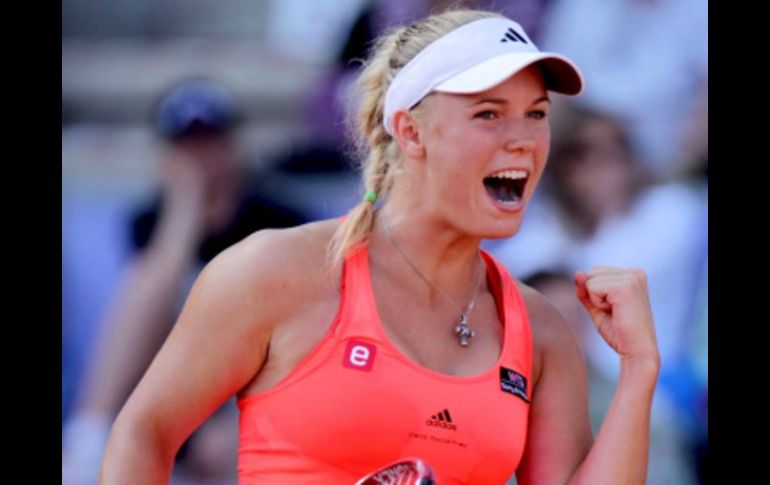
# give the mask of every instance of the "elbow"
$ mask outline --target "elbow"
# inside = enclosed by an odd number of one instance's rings
[[[112,428],[103,457],[99,474],[99,485],[108,485],[128,483],[166,484],[170,481],[174,458],[179,447],[172,446],[158,430],[146,424],[146,421],[121,413],[116,420]]]

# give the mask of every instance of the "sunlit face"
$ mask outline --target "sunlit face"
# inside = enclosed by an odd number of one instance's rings
[[[518,231],[526,204],[530,199],[545,166],[550,144],[550,130],[547,116],[550,106],[541,72],[537,67],[530,66],[489,90],[471,95],[435,93],[426,98],[416,112],[421,139],[425,149],[425,160],[420,189],[424,203],[434,212],[465,233],[485,238],[509,237]]]

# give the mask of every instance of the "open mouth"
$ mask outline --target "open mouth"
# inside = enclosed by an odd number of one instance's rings
[[[511,205],[517,205],[522,199],[527,180],[529,175],[527,171],[521,170],[504,170],[493,174],[484,178],[483,182],[486,190],[492,198],[504,204]]]

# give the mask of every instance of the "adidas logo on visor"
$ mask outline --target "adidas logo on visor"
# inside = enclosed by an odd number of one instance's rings
[[[502,43],[510,41],[513,42],[521,42],[525,44],[528,44],[527,40],[512,28],[508,28],[504,36],[500,41]]]

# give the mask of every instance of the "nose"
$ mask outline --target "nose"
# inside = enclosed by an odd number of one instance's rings
[[[516,125],[507,130],[507,138],[505,142],[504,149],[509,152],[518,152],[525,153],[533,151],[536,147],[535,134],[531,128],[526,123],[516,123]]]
[[[505,151],[513,153],[516,152],[526,153],[534,150],[536,145],[535,138],[535,134],[531,127],[527,125],[526,121],[523,123],[519,123],[517,119],[515,124],[509,128],[506,134],[507,138],[505,142]]]
[[[511,152],[519,152],[526,153],[530,152],[534,150],[536,145],[534,139],[529,137],[525,138],[519,138],[515,140],[511,140],[506,143],[504,147],[506,151]]]

